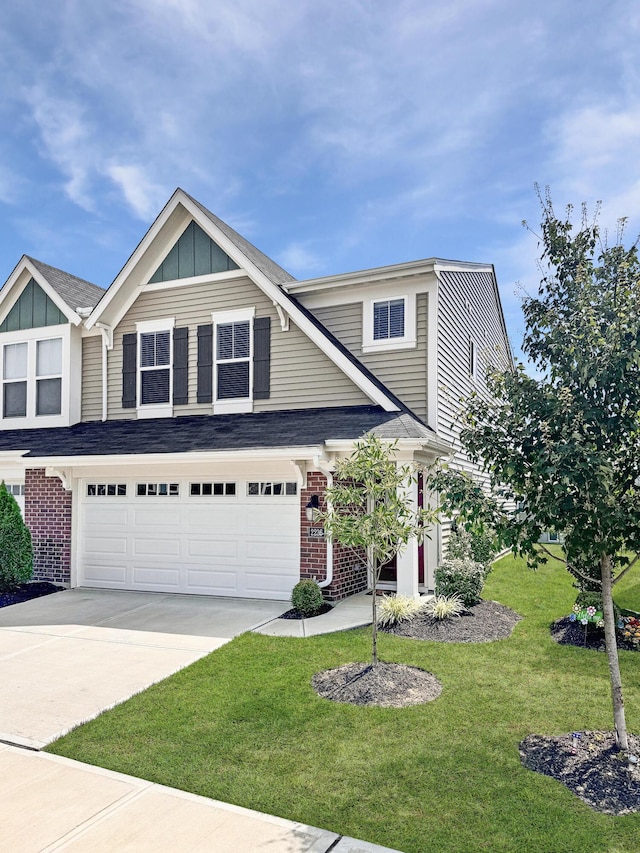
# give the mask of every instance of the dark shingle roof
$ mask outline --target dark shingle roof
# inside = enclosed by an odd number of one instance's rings
[[[26,256],[43,276],[48,283],[74,312],[78,308],[94,307],[106,292],[103,288],[30,257]]]
[[[415,438],[429,440],[435,438],[435,432],[407,413],[387,412],[376,406],[362,406],[281,411],[249,414],[203,415],[168,418],[81,423],[70,427],[0,431],[0,451],[28,450],[27,457],[60,457],[225,451],[320,445],[329,440],[354,440],[371,431],[386,439]]]

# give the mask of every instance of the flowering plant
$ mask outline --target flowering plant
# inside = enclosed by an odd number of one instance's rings
[[[598,628],[604,628],[604,622],[602,610],[597,610],[594,606],[582,607],[577,603],[573,606],[572,611],[569,615],[569,620],[573,622],[578,621],[587,628],[589,624],[593,624]]]
[[[624,616],[619,619],[618,624],[618,629],[620,630],[623,640],[631,643],[636,648],[640,643],[640,619],[632,616]]]

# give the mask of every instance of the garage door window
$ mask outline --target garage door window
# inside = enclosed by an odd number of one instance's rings
[[[250,496],[293,496],[297,495],[297,482],[249,482],[247,485],[247,494]]]
[[[179,483],[137,483],[137,496],[142,497],[179,496]]]
[[[200,483],[190,483],[190,496],[236,496],[236,482],[202,482]]]
[[[95,497],[126,496],[127,492],[126,484],[102,484],[92,483],[87,485],[87,497]]]

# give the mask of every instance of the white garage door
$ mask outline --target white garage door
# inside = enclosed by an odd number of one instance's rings
[[[300,536],[299,531],[299,500],[296,482],[273,481],[156,479],[110,481],[84,480],[81,484],[79,527],[79,585],[91,587],[279,599],[286,600],[299,577]]]

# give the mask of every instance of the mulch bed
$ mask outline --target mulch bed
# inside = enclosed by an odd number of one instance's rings
[[[397,708],[429,702],[438,697],[442,690],[442,685],[432,674],[419,668],[395,663],[380,662],[374,666],[361,663],[353,663],[318,673],[312,679],[312,685],[318,694],[324,698],[334,701],[362,706],[373,706]]]
[[[16,589],[9,592],[0,593],[0,607],[4,607],[23,602],[39,597],[62,591],[64,588],[48,582],[32,582],[20,584]]]
[[[425,615],[420,615],[409,622],[404,622],[392,627],[379,629],[386,632],[409,638],[457,643],[471,643],[488,642],[508,638],[521,618],[516,612],[505,606],[493,601],[481,600],[459,616],[439,621]]]
[[[640,811],[640,773],[636,764],[630,772],[626,757],[617,750],[614,732],[583,731],[578,733],[580,737],[575,739],[571,733],[556,737],[531,734],[519,744],[521,762],[531,770],[552,777],[566,786],[583,801],[597,811],[607,814],[620,815]],[[636,756],[640,755],[640,738],[630,734],[628,738],[630,750]]]
[[[604,629],[590,627],[586,635],[586,644],[584,627],[578,620],[572,621],[567,615],[551,624],[551,637],[558,643],[564,645],[570,645],[593,650],[606,651],[605,644]],[[623,650],[637,651],[639,647],[625,641],[618,634],[617,639],[617,648]]]
[[[314,618],[317,616],[322,615],[332,610],[332,605],[325,602],[317,613],[313,614],[311,617],[304,614],[294,608],[287,611],[279,616],[279,618],[284,619],[297,620],[309,618]]]

